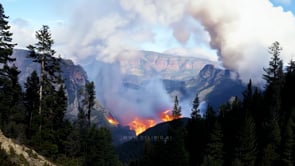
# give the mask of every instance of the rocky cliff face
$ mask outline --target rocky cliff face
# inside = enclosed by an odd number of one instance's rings
[[[119,63],[121,68],[121,72],[126,75],[145,76],[146,78],[155,76],[156,75],[160,76],[162,79],[179,80],[183,80],[188,79],[193,76],[197,74],[206,64],[215,64],[215,62],[210,61],[202,59],[191,57],[185,57],[158,53],[154,52],[146,51],[142,51],[136,56],[132,58],[125,59],[121,58],[118,63]]]
[[[63,60],[61,64],[62,76],[64,78],[67,96],[68,96],[68,106],[67,113],[68,117],[75,117],[78,112],[78,104],[81,99],[81,95],[77,94],[84,86],[87,81],[87,75],[86,73],[81,66],[77,65],[76,65],[70,60]],[[39,64],[32,61],[32,59],[28,58],[28,51],[24,50],[15,49],[13,53],[13,55],[16,59],[16,65],[21,72],[19,76],[20,83],[24,88],[24,84],[26,81],[27,77],[31,75],[31,73],[35,70],[39,75],[40,71],[40,67]]]

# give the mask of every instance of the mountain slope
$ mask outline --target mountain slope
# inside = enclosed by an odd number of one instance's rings
[[[10,139],[6,137],[3,135],[1,129],[0,131],[0,147],[8,156],[9,162],[18,165],[22,165],[39,166],[43,166],[45,165],[50,166],[54,166],[56,165],[47,160],[42,156],[33,150],[25,146],[17,144]]]

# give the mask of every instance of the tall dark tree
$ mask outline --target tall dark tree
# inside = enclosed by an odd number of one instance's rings
[[[0,126],[7,124],[7,121],[9,117],[10,111],[11,106],[15,105],[13,97],[14,97],[12,93],[11,93],[13,81],[14,82],[17,80],[11,80],[18,77],[19,72],[17,72],[17,68],[16,67],[12,65],[15,60],[16,59],[12,57],[13,49],[16,44],[12,44],[12,33],[8,30],[10,30],[10,26],[8,24],[8,16],[5,15],[4,9],[1,3],[0,4],[0,112],[1,122]]]
[[[205,156],[203,161],[202,166],[222,166],[223,164],[224,155],[223,148],[223,133],[221,129],[220,125],[216,120],[214,124],[214,125],[209,137],[209,141],[206,147],[205,151]]]
[[[281,91],[284,80],[283,67],[283,62],[280,58],[280,53],[281,55],[282,48],[279,43],[279,42],[275,41],[269,48],[269,53],[272,55],[271,60],[269,63],[269,67],[264,69],[265,73],[263,76],[266,82],[266,89],[265,93],[266,99],[270,104],[269,108],[270,110],[269,115],[271,119],[274,118],[278,118],[280,112],[281,106]]]
[[[29,56],[34,59],[34,62],[36,62],[40,64],[40,74],[39,78],[40,82],[39,93],[39,103],[38,113],[43,119],[42,114],[43,109],[53,109],[45,105],[51,102],[46,101],[46,100],[51,98],[53,94],[51,93],[55,93],[55,89],[54,84],[58,83],[58,76],[60,72],[60,69],[58,60],[59,59],[54,57],[55,51],[51,48],[54,43],[53,38],[52,40],[51,34],[47,25],[43,25],[41,29],[37,31],[35,36],[38,41],[34,46],[29,44],[28,49],[30,50],[30,54]],[[43,121],[42,119],[39,125],[39,130],[41,131]]]
[[[177,119],[181,117],[181,107],[179,105],[179,101],[177,96],[175,96],[174,102],[174,106],[172,111],[172,115],[173,119]]]
[[[27,137],[30,137],[32,134],[32,130],[36,130],[36,127],[33,127],[33,121],[33,119],[35,123],[34,124],[40,124],[37,122],[35,122],[39,119],[38,116],[39,100],[39,92],[38,94],[40,84],[39,79],[39,78],[36,71],[33,71],[30,77],[28,77],[26,83],[25,82],[25,87],[24,102],[26,109],[26,115],[27,133]]]
[[[94,82],[89,82],[91,83],[86,83],[85,86],[85,96],[83,102],[83,103],[87,110],[87,118],[89,126],[90,126],[91,122],[91,111],[92,111],[95,104],[95,89]]]
[[[256,161],[257,149],[256,136],[255,123],[252,117],[248,114],[248,116],[247,114],[243,123],[242,122],[241,130],[238,132],[237,137],[237,145],[235,148],[235,150],[234,157],[240,161],[243,165],[252,166],[254,166]]]
[[[295,128],[294,121],[292,116],[290,116],[285,126],[283,135],[282,140],[282,152],[281,159],[282,165],[293,165],[293,163],[295,162],[294,158],[295,154],[294,146],[295,148],[295,137],[294,133],[293,128]]]
[[[116,166],[120,165],[120,163],[117,158],[115,154],[111,143],[112,139],[111,134],[108,129],[104,128],[102,128],[98,129],[94,126],[89,129],[87,140],[88,147],[86,152],[86,156],[85,156],[83,165],[87,166],[92,165],[99,165],[112,166]]]
[[[197,93],[193,101],[193,105],[191,115],[192,118],[195,119],[200,118],[200,113],[199,104],[200,104],[198,95]]]
[[[8,16],[5,15],[4,9],[1,3],[0,4],[0,64],[1,68],[0,73],[1,76],[5,76],[6,74],[6,72],[4,68],[3,67],[4,65],[8,65],[8,63],[15,61],[15,58],[12,58],[13,48],[16,44],[12,43],[12,36],[13,34],[8,30],[10,30],[10,26],[8,24]]]

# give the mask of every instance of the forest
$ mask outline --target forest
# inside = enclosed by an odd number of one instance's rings
[[[295,61],[291,60],[286,67],[280,58],[282,49],[279,42],[274,42],[268,49],[270,56],[269,66],[263,69],[266,73],[262,76],[266,83],[262,89],[252,85],[251,78],[241,98],[233,97],[231,101],[222,105],[215,111],[209,105],[204,116],[200,116],[198,93],[192,103],[191,117],[186,125],[182,126],[180,119],[169,122],[168,135],[170,139],[166,140],[145,140],[142,155],[136,159],[120,161],[112,144],[112,137],[110,131],[106,128],[97,128],[91,121],[91,112],[95,102],[95,88],[93,82],[87,83],[81,93],[83,97],[83,103],[79,109],[79,113],[75,121],[70,121],[65,118],[65,113],[67,106],[67,98],[60,68],[61,58],[55,56],[55,52],[52,48],[54,43],[48,26],[44,25],[34,34],[38,42],[27,46],[30,51],[30,58],[40,65],[40,71],[35,71],[27,78],[24,89],[20,85],[18,77],[20,72],[14,63],[15,59],[11,55],[16,44],[12,42],[12,34],[2,5],[0,3],[0,127],[4,135],[17,142],[33,149],[58,165],[91,165],[114,166],[118,165],[143,166],[147,165],[172,166],[193,166],[200,165],[204,166],[241,165],[266,165],[286,165],[290,166],[295,164],[295,105],[294,101],[295,97]],[[24,164],[10,160],[8,154],[0,149],[0,165],[19,165]],[[178,117],[181,113],[180,109],[176,106],[173,111]]]

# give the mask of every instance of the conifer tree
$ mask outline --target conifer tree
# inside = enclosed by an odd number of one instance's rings
[[[26,82],[25,85],[25,89],[24,100],[24,104],[26,108],[26,115],[27,133],[27,137],[29,137],[31,136],[33,131],[31,130],[37,130],[35,129],[37,128],[32,126],[34,121],[35,127],[37,122],[38,118],[39,120],[38,116],[39,100],[39,94],[38,92],[40,84],[39,79],[39,78],[36,71],[33,71],[30,77],[28,77]]]
[[[0,4],[0,64],[1,68],[0,72],[0,76],[5,76],[7,72],[3,66],[5,65],[9,65],[10,62],[14,62],[16,58],[12,58],[13,49],[16,44],[13,44],[12,41],[12,36],[13,34],[8,30],[10,30],[10,26],[8,24],[8,16],[5,15],[4,9],[1,3]]]
[[[236,159],[237,159],[244,165],[250,166],[254,166],[256,161],[257,149],[256,138],[255,123],[251,116],[249,114],[247,115],[246,115],[245,119],[241,127],[241,130],[239,131],[237,136],[238,142],[237,146],[236,146],[234,155]]]
[[[93,80],[92,82],[88,83],[85,84],[85,94],[84,98],[83,103],[87,110],[87,114],[86,114],[89,126],[90,126],[91,122],[91,112],[95,104],[95,88]]]
[[[286,123],[284,133],[283,131],[282,144],[282,153],[281,157],[282,163],[280,164],[285,165],[293,165],[294,161],[295,162],[294,158],[295,154],[294,146],[295,148],[295,137],[293,129],[295,128],[294,121],[292,116],[290,116]]]
[[[44,108],[48,111],[44,113],[48,115],[55,108],[51,108],[55,105],[51,103],[53,102],[52,98],[56,92],[55,87],[55,86],[58,82],[59,75],[60,71],[59,63],[59,59],[58,59],[54,57],[55,51],[51,48],[54,43],[53,38],[52,40],[51,34],[47,25],[43,25],[41,29],[37,31],[35,36],[38,41],[34,46],[30,44],[27,48],[31,51],[29,57],[33,58],[35,63],[36,62],[40,64],[40,74],[39,78],[40,82],[39,91],[39,103],[38,113],[41,119],[40,121],[39,128],[40,133],[41,131],[43,122],[45,117],[43,110]]]
[[[223,133],[221,129],[220,125],[216,120],[213,127],[213,128],[210,134],[208,143],[205,150],[206,152],[203,162],[202,166],[222,166],[223,164],[224,153],[223,150]]]
[[[177,96],[175,96],[174,102],[174,106],[172,111],[172,115],[173,119],[177,119],[181,117],[181,107],[179,105],[179,101]]]
[[[281,92],[282,86],[284,82],[283,66],[283,62],[280,58],[280,53],[281,55],[282,48],[279,43],[279,42],[275,41],[269,48],[269,53],[272,55],[271,60],[269,63],[269,67],[268,68],[264,68],[265,73],[263,77],[266,82],[266,86],[265,95],[266,99],[270,104],[270,110],[269,115],[267,115],[270,119],[277,118],[278,118],[280,112],[281,106]]]
[[[198,108],[200,103],[199,102],[199,98],[197,93],[193,101],[193,105],[191,115],[192,119],[195,119],[200,118],[200,109]]]
[[[4,129],[4,134],[9,134],[5,131],[11,130],[10,131],[16,131],[15,126],[10,125],[14,123],[8,123],[12,120],[20,121],[19,117],[22,117],[20,110],[21,110],[21,106],[22,94],[21,87],[18,81],[18,76],[20,72],[17,68],[14,63],[16,59],[12,57],[13,49],[16,44],[12,43],[12,33],[8,30],[10,30],[10,26],[8,24],[8,16],[5,15],[3,6],[0,2],[0,122],[0,127],[10,126],[8,130]],[[9,136],[15,136],[16,132],[13,134],[10,132]]]

